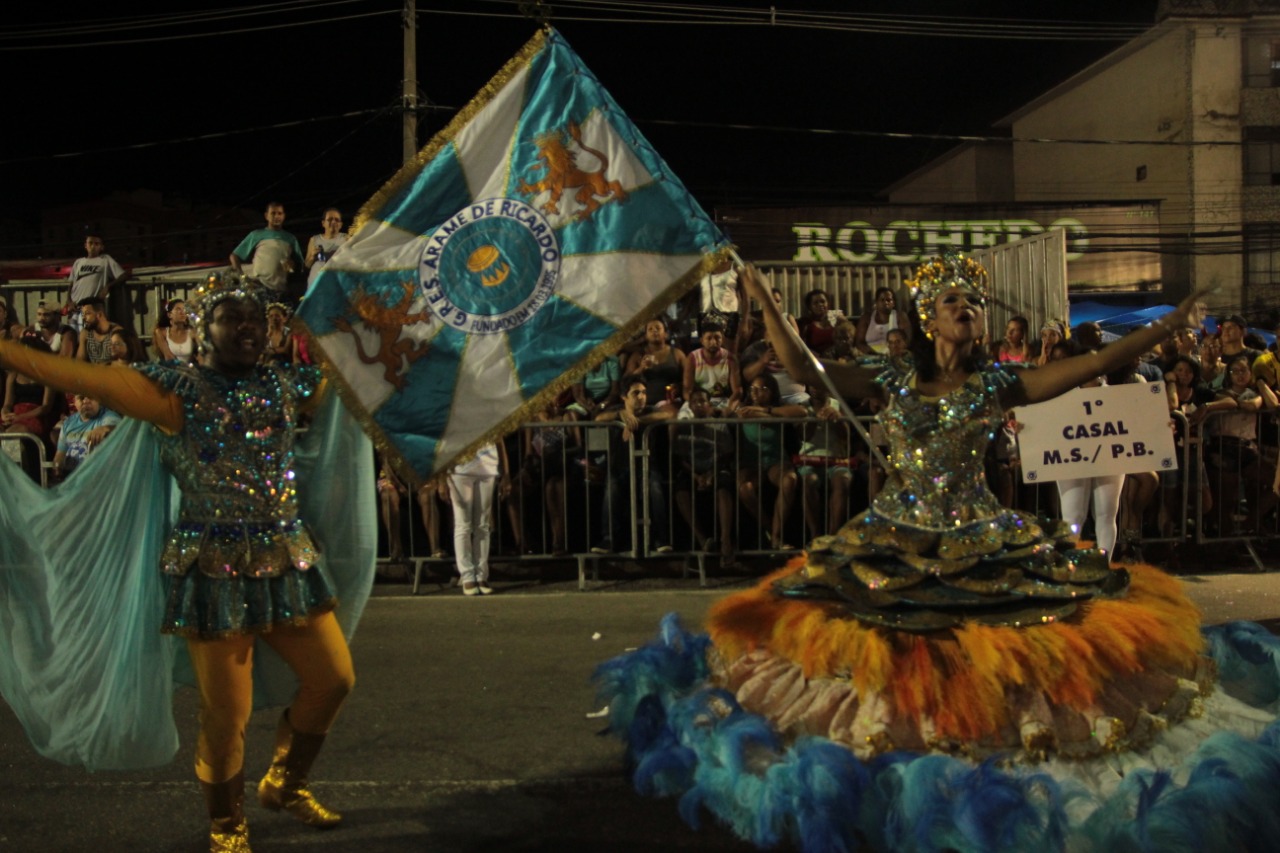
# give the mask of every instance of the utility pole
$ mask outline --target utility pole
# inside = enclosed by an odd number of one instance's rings
[[[404,0],[403,19],[403,74],[402,105],[403,123],[402,127],[403,145],[403,162],[407,163],[415,157],[419,149],[417,136],[418,85],[416,67],[416,0]]]

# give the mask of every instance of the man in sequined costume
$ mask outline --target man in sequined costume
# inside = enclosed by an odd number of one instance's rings
[[[179,518],[164,548],[162,562],[167,598],[162,631],[185,636],[201,698],[201,723],[195,767],[211,817],[210,842],[212,853],[243,853],[250,850],[243,810],[243,735],[252,707],[253,646],[259,638],[285,659],[301,685],[280,721],[272,764],[257,789],[262,805],[273,810],[284,809],[312,827],[336,826],[342,816],[318,803],[306,787],[306,775],[355,679],[350,652],[333,612],[336,602],[327,580],[314,566],[317,556],[311,535],[298,517],[293,460],[298,414],[318,398],[319,371],[259,364],[266,342],[267,291],[254,281],[210,281],[190,303],[202,354],[199,366],[147,364],[136,370],[122,370],[39,354],[5,343],[0,346],[0,364],[67,392],[91,395],[121,414],[151,422],[161,433],[161,457],[183,490]]]

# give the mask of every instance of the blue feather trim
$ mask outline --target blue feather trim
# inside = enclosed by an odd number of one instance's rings
[[[937,754],[892,753],[861,763],[849,750],[824,738],[806,737],[786,745],[765,719],[742,709],[730,693],[708,685],[708,637],[687,633],[672,613],[662,620],[659,637],[651,645],[601,664],[594,676],[600,696],[610,704],[610,731],[624,739],[634,784],[643,795],[678,797],[681,818],[697,829],[704,809],[753,844],[769,848],[788,841],[807,853],[845,853],[861,849],[907,851],[1152,851],[1280,851],[1280,721],[1273,722],[1255,741],[1224,731],[1207,738],[1192,757],[1182,785],[1170,770],[1131,772],[1107,800],[1099,802],[1076,784],[1030,769],[1004,770],[994,758],[979,764]],[[1280,701],[1280,641],[1256,624],[1237,622],[1204,630],[1221,675],[1220,688],[1241,700],[1274,714]]]

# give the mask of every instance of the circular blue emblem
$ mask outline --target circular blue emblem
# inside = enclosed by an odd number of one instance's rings
[[[516,199],[496,198],[474,201],[443,224],[429,237],[420,262],[420,283],[432,314],[445,324],[467,333],[492,334],[510,331],[526,323],[554,294],[560,266],[560,251],[555,231],[535,208]]]

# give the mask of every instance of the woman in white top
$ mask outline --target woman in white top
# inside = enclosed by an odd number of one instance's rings
[[[152,343],[162,361],[176,360],[193,364],[196,354],[196,349],[188,322],[184,300],[174,298],[165,304],[165,314],[157,324],[152,333]]]
[[[896,298],[892,289],[885,287],[876,289],[873,310],[866,313],[859,319],[856,330],[855,347],[864,354],[886,353],[888,349],[887,339],[889,330],[901,329],[907,334],[909,343],[910,326],[904,313],[896,308]]]
[[[347,241],[348,235],[342,232],[343,221],[342,214],[335,208],[325,209],[321,222],[324,232],[311,237],[308,243],[304,263],[308,270],[308,288],[337,249]]]

